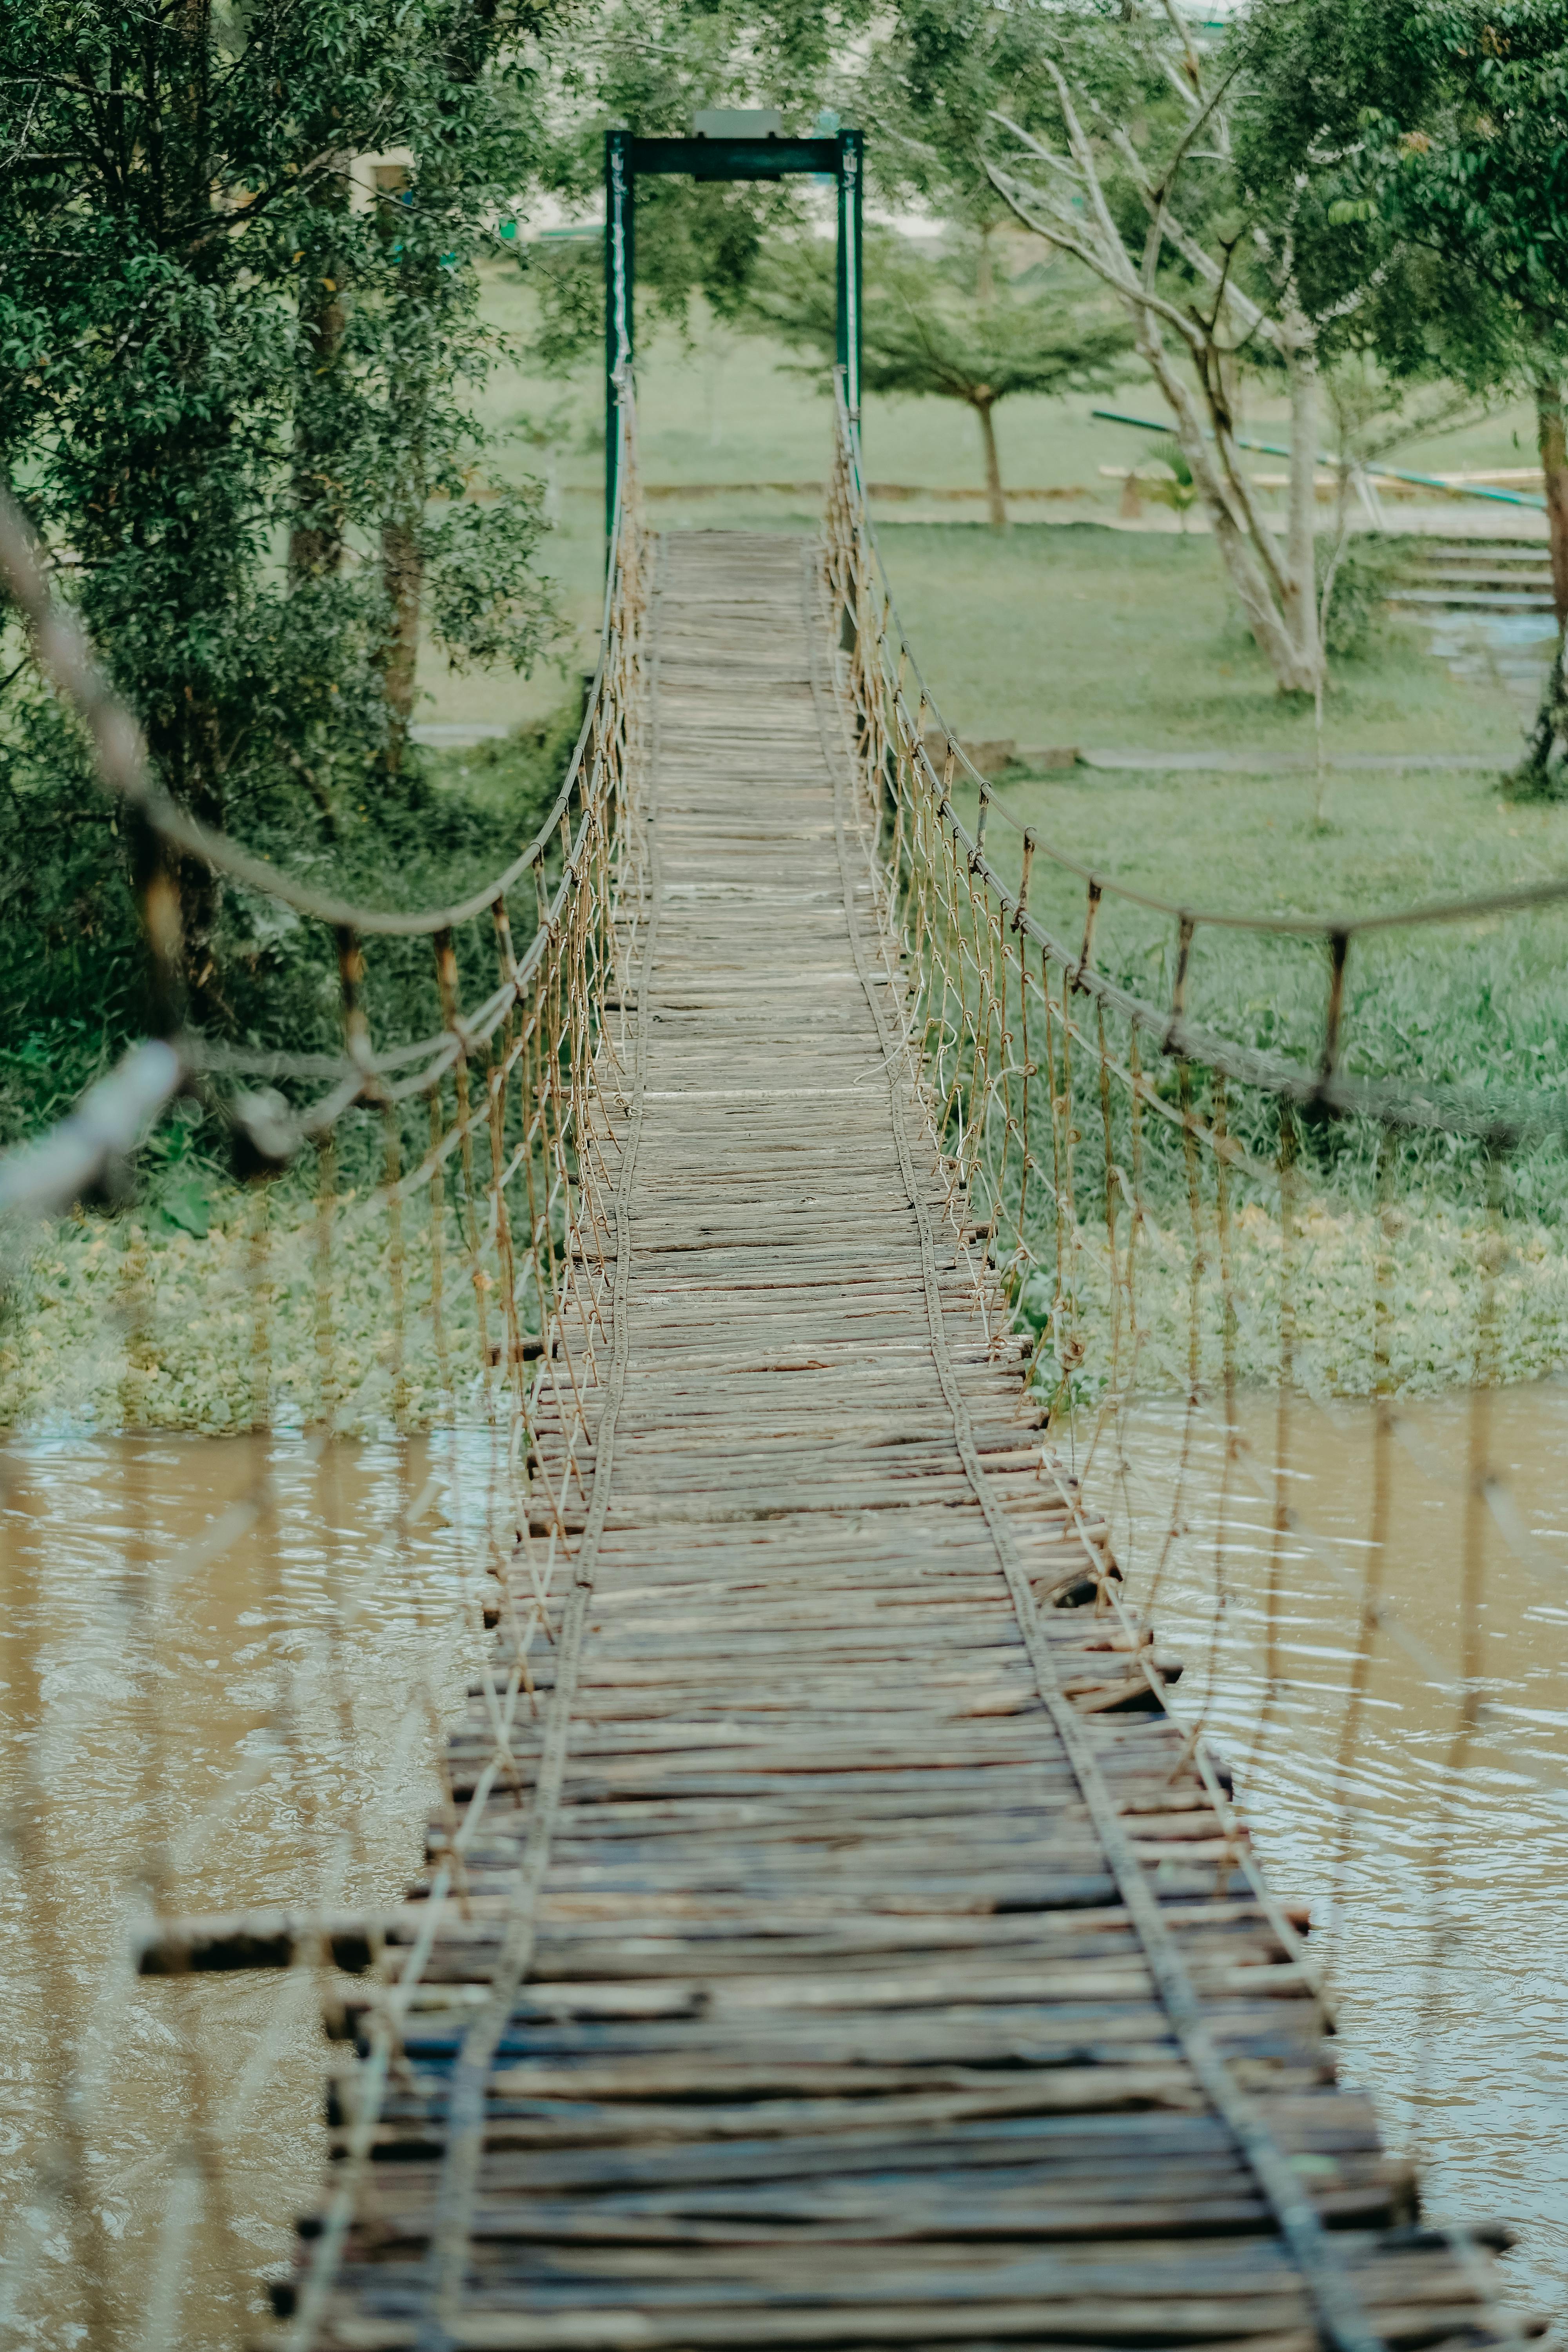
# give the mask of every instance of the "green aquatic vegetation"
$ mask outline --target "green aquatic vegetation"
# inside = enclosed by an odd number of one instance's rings
[[[458,1219],[449,1210],[442,1232],[441,1345],[432,1320],[432,1228],[426,1209],[404,1209],[404,1298],[400,1341],[391,1237],[384,1214],[361,1195],[339,1196],[327,1286],[320,1285],[318,1210],[300,1190],[279,1185],[267,1203],[230,1190],[216,1200],[205,1235],[137,1216],[76,1215],[39,1236],[0,1318],[0,1427],[26,1430],[132,1425],[222,1433],[247,1428],[265,1412],[282,1423],[332,1422],[349,1434],[483,1415],[501,1377],[482,1361],[475,1290]],[[1301,1213],[1288,1273],[1279,1219],[1259,1202],[1242,1202],[1230,1223],[1231,1363],[1238,1384],[1265,1388],[1279,1379],[1280,1306],[1287,1294],[1295,1315],[1295,1381],[1310,1395],[1365,1395],[1375,1385],[1374,1307],[1383,1283],[1391,1378],[1400,1393],[1426,1394],[1470,1381],[1479,1362],[1505,1382],[1542,1378],[1568,1365],[1568,1234],[1535,1221],[1510,1220],[1499,1252],[1484,1215],[1424,1196],[1391,1213],[1315,1202]],[[1134,1252],[1135,1326],[1123,1299],[1121,1354],[1114,1369],[1109,1349],[1112,1299],[1102,1233],[1087,1224],[1068,1255],[1063,1339],[1076,1330],[1087,1340],[1078,1392],[1090,1398],[1134,1372],[1141,1391],[1176,1392],[1186,1380],[1192,1242],[1178,1215],[1148,1213]],[[1199,1290],[1200,1374],[1211,1393],[1225,1378],[1226,1298],[1215,1236],[1206,1228]],[[1020,1319],[1038,1330],[1050,1314],[1052,1278],[1037,1271],[1019,1294]],[[1060,1376],[1056,1341],[1047,1334],[1038,1378],[1048,1391]]]
[[[295,1424],[330,1419],[345,1433],[365,1433],[393,1423],[419,1429],[448,1413],[482,1413],[491,1372],[480,1358],[476,1296],[457,1218],[449,1208],[443,1224],[439,1335],[432,1318],[433,1229],[427,1208],[404,1205],[400,1317],[394,1242],[384,1210],[351,1190],[336,1198],[326,1278],[322,1280],[319,1211],[301,1188],[284,1182],[265,1197],[215,1184],[204,1232],[162,1214],[76,1215],[42,1234],[8,1289],[0,1320],[0,1426],[22,1429],[144,1427],[230,1433],[268,1419]]]

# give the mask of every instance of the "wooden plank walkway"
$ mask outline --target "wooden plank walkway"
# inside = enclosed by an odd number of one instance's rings
[[[1250,2345],[1264,2352],[1505,2340],[1473,2257],[1412,2222],[1409,2178],[1381,2151],[1367,2101],[1335,2088],[1314,2004],[1114,1618],[1093,1606],[1077,1495],[1044,1469],[1016,1343],[996,1336],[949,1216],[930,1127],[896,1044],[904,984],[879,950],[807,549],[784,538],[694,533],[664,543],[656,601],[651,897],[623,1072],[605,1065],[604,1142],[616,1185],[614,1281],[573,1583],[551,1596],[551,1640],[533,1645],[539,1709],[513,1735],[522,1788],[498,1781],[468,1859],[475,1913],[437,1937],[315,2343],[332,2347],[657,2347]],[[450,1748],[457,1794],[471,1789],[494,1744],[479,1693]]]

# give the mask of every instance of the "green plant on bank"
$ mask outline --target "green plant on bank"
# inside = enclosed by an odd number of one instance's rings
[[[424,1097],[344,1110],[326,1142],[262,1185],[237,1184],[219,1139],[194,1104],[177,1104],[139,1153],[133,1196],[109,1212],[85,1206],[47,1232],[0,1227],[0,1425],[86,1423],[233,1430],[270,1416],[287,1423],[328,1417],[346,1434],[483,1410],[500,1351],[482,1345],[488,1274],[480,1237],[491,1216],[492,1149],[516,1171],[529,1108],[522,1084],[506,1087],[489,1121],[393,1215],[378,1192],[427,1151],[432,1118],[451,1118],[458,1082],[448,1073],[436,1105]],[[504,740],[450,756],[444,787],[426,779],[423,790],[457,806],[485,878],[532,833],[555,793],[578,723],[576,705]],[[438,1032],[442,1017],[428,940],[378,940],[363,995],[374,1036]],[[565,1245],[563,1202],[552,1191],[544,1139],[535,1136],[517,1192],[529,1205],[520,1249],[558,1257]],[[339,1015],[336,962],[308,957],[309,929],[287,926],[289,979],[295,987],[315,971],[329,1045]],[[458,985],[470,1003],[494,981],[481,943],[468,950]],[[520,894],[512,941],[524,948],[534,930],[532,909]],[[436,875],[416,866],[416,886],[459,887],[451,864]],[[531,1295],[517,1302],[524,1334],[537,1306]],[[297,1035],[299,1014],[282,1013],[278,1029]]]
[[[1152,443],[1147,454],[1150,463],[1164,470],[1152,473],[1145,467],[1137,478],[1138,497],[1166,507],[1178,517],[1183,537],[1186,534],[1187,518],[1199,498],[1190,465],[1179,446]]]
[[[304,1193],[274,1187],[267,1204],[265,1296],[257,1282],[258,1202],[216,1189],[191,1222],[142,1213],[113,1220],[89,1214],[65,1220],[34,1252],[0,1315],[0,1428],[111,1427],[124,1423],[220,1433],[251,1425],[259,1328],[265,1346],[274,1414],[284,1423],[310,1423],[330,1408],[345,1433],[374,1433],[391,1422],[398,1360],[384,1221],[354,1223],[363,1194],[344,1193],[327,1288],[320,1286],[314,1207]],[[1483,1303],[1484,1216],[1436,1192],[1403,1201],[1391,1241],[1375,1210],[1318,1200],[1302,1215],[1288,1283],[1297,1321],[1296,1379],[1311,1395],[1369,1394],[1375,1384],[1373,1309],[1381,1260],[1392,1267],[1390,1357],[1401,1392],[1421,1395],[1464,1384],[1472,1377]],[[1540,1378],[1568,1364],[1568,1253],[1561,1229],[1515,1215],[1504,1225],[1506,1250],[1489,1303],[1500,1379]],[[1231,1213],[1232,1363],[1241,1382],[1265,1388],[1276,1381],[1282,1264],[1276,1205],[1240,1198]],[[1145,1216],[1137,1270],[1138,1314],[1149,1331],[1143,1386],[1180,1390],[1191,1286],[1191,1224],[1184,1201]],[[431,1223],[423,1207],[405,1218],[405,1342],[401,1369],[406,1425],[426,1428],[452,1410],[429,1330]],[[463,1232],[455,1210],[444,1223],[446,1350],[454,1366],[477,1360],[474,1293],[462,1276]],[[1205,1197],[1200,1311],[1202,1378],[1213,1383],[1222,1376],[1226,1312],[1212,1197]],[[1087,1250],[1073,1269],[1069,1315],[1085,1328],[1110,1311],[1103,1270]],[[1048,1328],[1051,1284],[1036,1275],[1016,1294],[1020,1320],[1036,1332]],[[318,1337],[324,1311],[333,1335],[334,1370],[325,1391]],[[466,1375],[458,1410],[482,1409],[483,1381]],[[1100,1210],[1084,1186],[1085,1223]]]
[[[1521,804],[1551,805],[1568,803],[1568,761],[1560,757],[1538,758],[1532,750],[1505,781],[1510,800]]]

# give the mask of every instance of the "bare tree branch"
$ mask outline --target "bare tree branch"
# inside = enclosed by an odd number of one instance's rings
[[[1158,294],[1146,293],[1128,264],[1124,248],[1117,239],[1112,258],[1085,239],[1073,215],[1058,211],[1047,198],[1040,201],[1048,226],[1032,214],[996,167],[985,160],[984,169],[999,194],[1023,225],[1071,254],[1126,300],[1157,317],[1197,350],[1201,341],[1201,330],[1178,307]]]

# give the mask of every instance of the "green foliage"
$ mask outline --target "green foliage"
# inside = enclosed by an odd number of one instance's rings
[[[1253,171],[1282,184],[1305,178],[1320,201],[1320,231],[1305,241],[1325,294],[1353,309],[1349,289],[1366,289],[1359,332],[1393,373],[1436,367],[1474,390],[1491,395],[1529,383],[1537,396],[1539,446],[1554,494],[1548,503],[1558,556],[1563,554],[1568,455],[1563,444],[1562,382],[1568,370],[1568,4],[1553,0],[1303,0],[1297,7],[1257,11],[1258,64],[1244,154]],[[1568,703],[1561,653],[1544,694],[1531,752],[1513,789],[1551,798],[1568,744]]]
[[[1483,6],[1475,0],[1429,0],[1404,13],[1405,75],[1382,105],[1367,103],[1362,117],[1367,180],[1392,230],[1441,254],[1502,298],[1532,345],[1562,355],[1568,348],[1563,317],[1568,299],[1568,8],[1562,0],[1505,0]]]
[[[1324,631],[1329,654],[1342,658],[1366,656],[1387,625],[1389,597],[1398,566],[1398,556],[1384,545],[1373,540],[1358,540],[1346,545],[1334,569]],[[1320,546],[1319,577],[1326,577],[1333,549]]]
[[[1298,263],[1309,300],[1326,307],[1362,292],[1345,311],[1344,338],[1373,349],[1395,373],[1440,370],[1483,392],[1563,367],[1568,345],[1568,5],[1548,0],[1300,0],[1300,5],[1255,8],[1235,37],[1247,65],[1237,113],[1237,155],[1249,185],[1267,194],[1299,189]]]
[[[1097,163],[1115,223],[1134,255],[1141,255],[1150,223],[1145,199],[1117,138],[1158,173],[1159,158],[1177,152],[1190,111],[1171,80],[1184,72],[1164,12],[1100,0],[1068,0],[1060,7],[1018,8],[998,0],[900,0],[882,40],[870,51],[858,92],[870,134],[868,165],[889,195],[916,200],[981,232],[1013,216],[984,170],[987,157],[1016,166],[1019,144],[1001,119],[1058,144],[1063,121],[1054,69],[1063,72],[1086,109],[1096,133]],[[1253,237],[1246,197],[1221,153],[1210,152],[1200,168],[1181,170],[1178,209],[1184,230],[1199,243],[1227,249],[1231,281],[1273,300],[1268,239]],[[1197,278],[1168,247],[1160,257],[1160,286],[1171,298],[1205,307]],[[1268,366],[1268,352],[1249,346],[1248,363]]]
[[[431,635],[458,671],[506,662],[520,669],[530,667],[553,636],[553,614],[538,593],[531,565],[542,531],[542,493],[535,484],[524,489],[500,488],[489,504],[458,501],[425,529],[425,576]]]
[[[988,296],[977,289],[979,252],[975,240],[929,257],[890,232],[871,232],[866,241],[861,385],[871,393],[951,397],[980,408],[1017,394],[1052,394],[1109,385],[1122,372],[1130,341],[1125,326],[1068,265],[1053,268],[1045,291],[1017,295],[1004,278]],[[818,352],[816,373],[830,370],[836,345],[835,252],[826,239],[796,241],[772,257],[758,273],[747,307],[753,322]]]
[[[1047,80],[1040,60],[1073,41],[1087,13],[1080,9],[1016,9],[1000,0],[900,0],[878,43],[869,50],[856,95],[868,129],[868,170],[878,192],[896,201],[916,201],[978,233],[1009,217],[1005,205],[984,173],[984,157],[996,147],[998,130],[993,112],[999,109],[1028,126],[1046,100]]]
[[[1152,445],[1147,457],[1165,470],[1156,476],[1140,473],[1137,487],[1140,497],[1165,506],[1178,515],[1184,533],[1187,516],[1197,500],[1198,493],[1187,458],[1177,442],[1163,439]]]
[[[866,0],[616,0],[597,12],[592,45],[563,45],[552,67],[547,113],[554,130],[542,152],[541,177],[576,214],[601,214],[605,131],[621,126],[647,136],[689,136],[695,111],[712,107],[778,109],[791,131],[810,132],[843,79],[843,64],[874,14]],[[637,203],[637,281],[639,338],[656,320],[686,333],[693,295],[700,291],[721,319],[735,316],[759,259],[777,240],[799,234],[810,215],[801,182],[706,183],[661,176],[639,183]],[[537,246],[531,264],[542,315],[534,357],[551,368],[567,367],[603,347],[603,247],[572,243]]]
[[[0,452],[119,686],[142,721],[156,770],[177,800],[261,845],[321,845],[342,838],[353,812],[386,799],[400,768],[423,566],[440,636],[458,661],[532,660],[549,626],[548,599],[531,564],[541,527],[537,499],[473,503],[484,444],[472,400],[503,348],[479,310],[474,259],[493,244],[490,223],[529,175],[535,141],[531,76],[518,62],[539,12],[514,0],[480,13],[456,0],[262,0],[240,14],[207,4],[130,18],[113,0],[45,0],[0,16],[0,73],[19,101],[0,180],[0,357],[8,375]],[[37,828],[93,798],[80,751],[31,678],[14,631],[0,672],[0,763]],[[210,877],[185,875],[188,979],[196,1014],[222,1024],[235,1017],[218,951],[237,922]],[[119,937],[119,856],[103,850],[106,819],[81,816],[96,858],[92,919]],[[384,187],[351,159],[394,148],[413,153],[405,188]],[[68,895],[45,919],[69,932]],[[425,503],[438,493],[451,503],[426,527]]]

